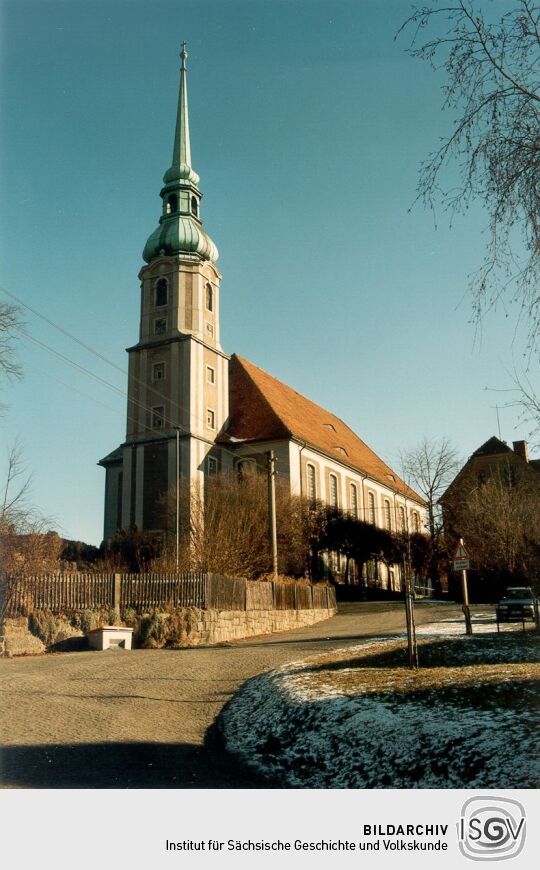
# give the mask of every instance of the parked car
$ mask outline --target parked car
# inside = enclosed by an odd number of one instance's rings
[[[500,622],[535,618],[535,599],[531,587],[508,587],[504,596],[497,606],[497,620]]]

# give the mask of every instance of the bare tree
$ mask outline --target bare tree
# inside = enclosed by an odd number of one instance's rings
[[[430,439],[424,438],[416,447],[401,452],[400,461],[404,479],[423,496],[427,503],[428,517],[428,526],[431,537],[435,537],[440,518],[437,504],[440,497],[457,473],[461,464],[456,450],[448,439]]]
[[[15,528],[20,528],[26,526],[30,510],[28,499],[31,483],[31,476],[28,472],[23,459],[21,442],[18,438],[15,443],[7,451],[6,471],[0,492],[0,523],[2,527],[11,526]]]
[[[59,535],[49,530],[49,521],[40,515],[29,499],[31,482],[22,454],[21,442],[17,441],[7,452],[6,470],[0,488],[0,626],[9,609],[20,578],[26,575],[56,570],[58,565],[63,542]]]
[[[238,575],[252,579],[265,574],[272,568],[269,542],[267,474],[254,472],[240,479],[236,475],[221,473],[205,480],[204,496],[197,484],[181,486],[179,504],[180,513],[181,545],[180,559],[182,570],[209,570],[218,573]],[[308,534],[305,515],[300,504],[290,496],[288,484],[278,478],[276,493],[279,568],[281,573],[298,575],[303,573],[309,550],[304,533]],[[174,532],[176,521],[176,490],[174,486],[161,501],[163,525],[168,531],[168,541],[159,562],[161,566],[173,569],[176,563]]]
[[[517,393],[517,398],[509,404],[519,408],[521,422],[525,423],[531,427],[530,432],[530,437],[536,439],[537,447],[540,440],[540,394],[535,391],[529,372],[524,371],[520,373],[514,371],[514,382]]]
[[[429,570],[435,585],[436,591],[440,591],[439,564],[441,554],[442,517],[438,501],[459,470],[461,464],[456,450],[447,438],[431,439],[424,438],[417,447],[401,452],[400,461],[403,478],[424,497],[427,505],[428,527],[431,543],[431,553],[429,561]]]
[[[514,469],[505,467],[494,472],[486,479],[481,481],[474,477],[470,477],[468,489],[462,487],[459,495],[445,500],[445,520],[450,535],[456,538],[463,536],[473,560],[472,567],[476,573],[500,584],[511,582],[533,582],[540,571],[540,496],[534,472],[518,477]]]
[[[21,369],[15,357],[14,334],[21,326],[18,309],[14,306],[6,303],[0,302],[0,375],[4,375],[10,378],[17,378],[21,376]]]
[[[415,57],[428,61],[435,70],[444,68],[447,78],[444,107],[454,112],[453,131],[421,166],[417,196],[432,208],[439,200],[453,212],[465,210],[474,198],[483,203],[488,215],[490,233],[483,262],[472,282],[474,310],[478,323],[485,311],[504,299],[515,302],[528,326],[530,349],[539,349],[540,323],[540,117],[540,5],[532,0],[517,0],[503,5],[504,13],[497,19],[499,4],[484,4],[478,0],[452,0],[439,5],[436,1],[428,6],[416,6],[400,30],[412,31],[410,53]],[[461,174],[461,185],[445,181],[443,169],[454,160]]]

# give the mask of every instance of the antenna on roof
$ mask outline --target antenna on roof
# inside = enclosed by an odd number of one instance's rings
[[[499,440],[502,440],[500,424],[499,409],[499,405],[494,405],[496,406],[491,406],[496,410],[497,424],[498,430]]]

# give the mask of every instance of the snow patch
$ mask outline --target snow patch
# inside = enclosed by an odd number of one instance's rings
[[[510,788],[537,787],[540,781],[540,760],[535,749],[537,716],[531,713],[537,700],[535,685],[505,681],[486,684],[478,701],[478,686],[452,686],[395,694],[392,689],[368,694],[345,694],[329,682],[321,686],[320,680],[310,684],[311,665],[327,656],[294,662],[249,681],[225,708],[221,721],[228,751],[240,754],[244,760],[263,774],[290,788]],[[464,635],[463,621],[451,621],[418,627],[418,636],[462,639],[463,664],[471,665],[497,656],[498,644],[490,614],[477,613],[473,616],[485,637],[475,639]],[[341,651],[344,660],[377,647],[390,646],[404,636],[375,639]],[[514,654],[506,645],[505,661],[521,661],[518,638]],[[358,670],[342,668],[340,674]]]

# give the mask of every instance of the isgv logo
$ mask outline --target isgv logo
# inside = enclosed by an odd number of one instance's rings
[[[466,857],[472,860],[503,860],[515,857],[523,850],[526,833],[526,815],[524,807],[515,799],[488,796],[471,798],[464,803],[458,825],[458,838],[460,851]]]

